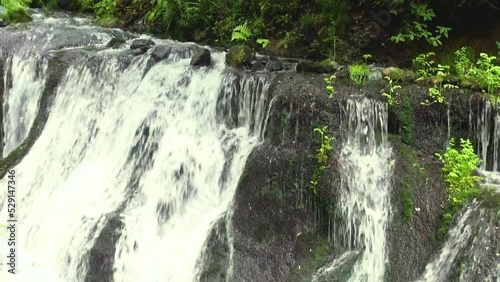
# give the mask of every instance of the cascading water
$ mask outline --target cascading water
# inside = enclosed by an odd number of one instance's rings
[[[5,135],[4,138],[3,156],[7,156],[12,151],[22,142],[27,135],[36,115],[38,103],[45,84],[45,74],[47,70],[47,62],[39,56],[28,54],[24,59],[18,55],[14,55],[7,59],[6,66],[7,66],[4,77],[4,93],[2,93],[4,98],[3,113],[3,123]]]
[[[193,45],[174,43],[170,41],[156,41],[162,44],[169,44],[172,50],[169,58],[155,65],[144,74],[148,66],[148,54],[141,56],[123,55],[125,50],[106,50],[92,53],[75,62],[67,71],[58,88],[53,106],[43,132],[29,152],[16,167],[18,214],[19,227],[17,233],[19,264],[16,269],[16,281],[162,281],[195,281],[200,267],[197,263],[212,226],[229,208],[247,157],[261,139],[260,135],[266,112],[266,81],[264,77],[248,76],[239,77],[224,68],[224,53],[212,54],[212,66],[207,68],[192,68],[189,63]],[[6,222],[6,189],[0,193],[0,210],[2,222]],[[4,178],[0,186],[6,187],[8,179]],[[6,247],[2,247],[1,257],[5,258]],[[0,275],[8,275],[4,268]],[[13,84],[18,83],[13,75]]]
[[[393,162],[391,161],[392,150],[387,141],[387,120],[388,116],[386,104],[363,97],[354,97],[347,100],[344,110],[345,114],[342,120],[346,138],[341,153],[339,163],[341,164],[342,190],[339,202],[339,209],[345,222],[340,232],[340,241],[351,250],[362,249],[362,253],[354,265],[350,281],[383,281],[384,274],[387,261],[385,233],[389,219],[390,211],[389,193]]]

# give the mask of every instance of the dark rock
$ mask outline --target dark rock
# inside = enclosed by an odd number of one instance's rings
[[[297,64],[296,68],[297,72],[302,72],[323,73],[331,73],[335,72],[335,68],[326,64],[316,63],[318,62],[306,61],[302,61]]]
[[[71,0],[57,0],[57,4],[58,8],[68,8],[73,1]]]
[[[151,54],[151,58],[156,62],[158,62],[163,60],[169,57],[171,51],[171,47],[170,46],[160,45],[161,46],[156,46],[153,50]]]
[[[5,27],[9,24],[5,22],[4,22],[1,18],[0,21],[0,28]]]
[[[150,48],[155,45],[154,41],[153,41],[150,39],[135,39],[131,44],[130,49],[134,50],[139,49],[143,50],[143,53],[147,51]]]
[[[211,62],[211,55],[209,50],[205,48],[197,48],[191,60],[191,63],[189,63],[193,66],[209,66]]]
[[[106,47],[110,48],[117,49],[121,47],[125,44],[126,40],[122,38],[116,37],[114,38],[113,38],[107,43]]]
[[[268,71],[279,71],[283,70],[283,64],[280,60],[273,56],[271,56],[267,62],[265,66],[265,69]]]
[[[255,60],[257,61],[252,61],[251,65],[252,65],[251,71],[253,72],[260,71],[264,70],[265,68],[265,67],[264,63],[260,60]]]
[[[238,68],[243,67],[251,67],[251,62],[255,60],[255,50],[250,47],[246,45],[236,45],[231,47],[226,55],[225,62],[226,60],[227,65]]]

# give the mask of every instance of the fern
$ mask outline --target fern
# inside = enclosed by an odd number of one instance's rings
[[[270,41],[271,40],[267,39],[260,38],[255,41],[264,48],[266,48],[266,46],[268,46],[270,42]]]
[[[252,36],[252,32],[246,23],[245,24],[239,25],[234,28],[232,33],[232,37],[231,41],[240,40],[246,42]]]

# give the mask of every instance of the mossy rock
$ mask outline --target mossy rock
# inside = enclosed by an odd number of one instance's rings
[[[391,67],[384,69],[382,72],[384,76],[388,76],[389,77],[393,80],[402,80],[404,76],[405,72],[404,70],[396,67]]]
[[[252,61],[255,60],[255,50],[248,46],[244,45],[236,45],[232,47],[231,47],[226,55],[226,63],[230,66],[239,68],[245,66],[250,66]]]

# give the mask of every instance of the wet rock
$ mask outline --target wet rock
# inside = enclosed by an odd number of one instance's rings
[[[268,71],[279,71],[283,70],[283,64],[280,60],[273,56],[271,56],[267,62],[265,66],[265,69]]]
[[[122,38],[116,37],[114,38],[113,38],[107,43],[106,47],[110,48],[117,49],[121,47],[125,44],[126,40]]]
[[[301,72],[322,73],[331,73],[335,72],[336,69],[332,66],[325,64],[309,61],[302,61],[297,64],[296,68],[297,72]]]
[[[253,72],[260,71],[264,70],[265,68],[265,64],[260,60],[255,60],[257,61],[252,61],[251,65],[252,65],[251,71]]]
[[[209,50],[205,48],[197,48],[191,60],[191,63],[189,63],[193,66],[209,66],[211,62],[211,55]]]
[[[244,45],[236,45],[232,47],[231,47],[226,56],[225,60],[227,64],[228,65],[232,67],[236,67],[238,68],[243,67],[247,67],[251,66],[251,62],[254,61],[255,57],[255,50],[248,46]]]
[[[169,57],[171,51],[171,47],[169,46],[161,45],[155,47],[152,52],[151,57],[154,61],[154,62],[158,62],[163,60]]]
[[[373,68],[371,70],[370,68],[370,73],[367,80],[370,82],[371,81],[377,81],[382,79],[382,71],[378,70],[380,69]]]
[[[155,45],[154,41],[153,41],[150,39],[135,39],[131,44],[130,49],[135,50],[140,49],[144,53],[150,48]]]
[[[1,19],[0,20],[0,28],[5,27],[8,25],[8,24]]]
[[[57,0],[57,4],[58,8],[68,8],[73,1],[71,0]]]

